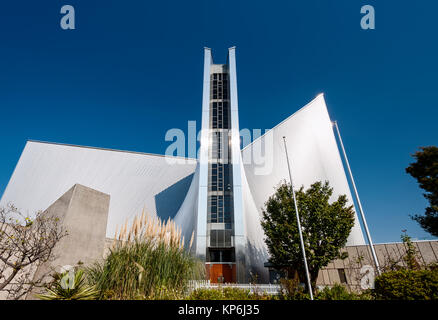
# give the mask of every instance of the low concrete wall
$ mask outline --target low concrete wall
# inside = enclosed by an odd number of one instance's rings
[[[360,279],[364,276],[359,272],[362,267],[368,265],[375,268],[370,249],[366,244],[359,246],[349,246],[344,249],[348,254],[348,258],[343,260],[339,259],[333,261],[326,267],[320,270],[317,281],[317,285],[324,286],[330,286],[336,283],[342,283],[352,290],[360,290]],[[404,243],[399,242],[397,243],[377,244],[374,246],[381,270],[389,269],[391,265],[406,266],[403,257],[406,252],[406,247]],[[438,263],[438,240],[432,240],[430,241],[413,241],[416,251],[415,259],[421,267],[433,263]]]

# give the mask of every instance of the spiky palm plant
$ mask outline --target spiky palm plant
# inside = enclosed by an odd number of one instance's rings
[[[51,287],[46,288],[46,293],[36,295],[39,299],[46,300],[93,300],[97,299],[99,295],[99,291],[93,286],[88,285],[83,270],[79,270],[72,275],[67,272],[60,274]]]

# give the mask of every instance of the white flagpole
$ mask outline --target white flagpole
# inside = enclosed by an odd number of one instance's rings
[[[288,168],[292,191],[295,208],[297,223],[299,234],[301,246],[303,257],[305,269],[308,286],[311,300],[313,300],[313,295],[308,268],[305,250],[304,244],[301,227],[299,214],[297,204],[292,177],[291,172],[289,161],[288,153],[286,143],[286,138],[284,135],[283,138],[286,154]]]
[[[333,123],[336,129],[337,133],[340,143],[341,147],[347,167],[352,184],[357,202],[366,233],[369,244],[369,246],[371,250],[374,262],[376,266],[378,275],[380,275],[380,268],[378,260],[375,252],[373,243],[371,237],[363,210],[358,193],[352,173],[346,153],[340,133],[336,120]]]

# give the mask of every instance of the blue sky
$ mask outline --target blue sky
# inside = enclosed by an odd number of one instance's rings
[[[438,144],[436,121],[438,114],[437,92],[438,50],[436,16],[438,5],[437,1],[383,1],[357,0],[257,1],[228,0],[214,1],[117,1],[62,0],[58,1],[9,1],[0,3],[0,195],[5,188],[27,139],[31,139],[163,154],[168,144],[163,138],[169,128],[186,128],[188,119],[200,122],[202,84],[203,46],[212,47],[215,63],[226,63],[227,47],[237,46],[240,128],[271,128],[323,91],[332,119],[338,121],[374,241],[379,242],[399,241],[402,228],[407,230],[409,235],[420,240],[433,238],[408,217],[411,213],[422,213],[427,203],[416,183],[404,170],[412,160],[411,155],[418,147]],[[76,30],[62,30],[59,25],[61,5],[72,4],[76,11]],[[376,12],[376,29],[365,31],[360,28],[360,7],[366,4],[374,5]]]

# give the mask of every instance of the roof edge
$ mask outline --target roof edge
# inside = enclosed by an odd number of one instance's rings
[[[300,112],[306,109],[319,99],[321,99],[325,100],[324,97],[324,93],[323,93],[318,94],[318,95],[305,105],[293,113],[289,116],[273,127],[267,131],[262,135],[258,137],[249,144],[243,148],[242,147],[241,152],[245,150],[246,148],[251,146],[258,140],[262,138],[268,133],[272,130],[273,130],[280,126],[294,116]]]
[[[55,145],[73,147],[91,149],[116,152],[129,153],[143,155],[172,158],[197,161],[197,159],[195,158],[189,158],[177,156],[169,156],[158,154],[148,153],[136,151],[123,150],[107,148],[100,147],[86,146],[72,144],[62,143],[44,141],[29,139],[27,139],[27,142]]]

